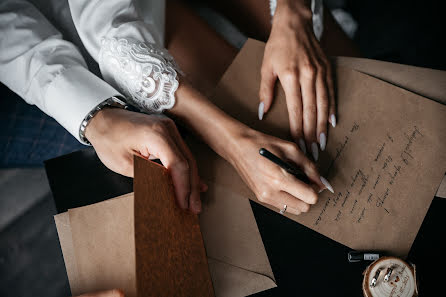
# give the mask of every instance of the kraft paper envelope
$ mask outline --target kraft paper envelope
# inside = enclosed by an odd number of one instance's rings
[[[308,213],[297,216],[286,214],[289,218],[354,249],[362,250],[366,249],[379,250],[404,257],[408,252],[446,170],[446,131],[445,127],[446,107],[441,104],[354,70],[343,67],[336,67],[337,90],[338,124],[336,128],[329,127],[327,149],[322,154],[318,163],[322,174],[329,179],[335,190],[334,195],[325,190],[321,195],[318,202]],[[229,114],[253,128],[286,139],[290,139],[288,117],[283,90],[279,86],[272,108],[261,122],[257,116],[260,73],[264,44],[253,40],[249,40],[234,61],[216,88],[213,101]],[[243,196],[258,201],[228,163],[196,142],[188,140],[193,151],[201,151],[197,157],[201,176],[229,187]]]
[[[412,92],[441,103],[446,104],[446,71],[431,69],[399,64],[362,58],[342,57],[336,57],[335,61],[336,65],[350,68],[372,76],[400,87]],[[436,197],[446,198],[446,175],[445,175],[435,195]]]
[[[136,296],[135,256],[133,207],[134,203],[133,193],[91,205],[70,210],[54,216],[72,293],[77,295],[85,292],[118,287],[123,289],[128,297]],[[216,184],[209,183],[209,191],[203,195],[203,211],[200,217],[200,224],[208,258],[209,268],[216,296],[244,296],[275,287],[275,280],[248,200]]]
[[[432,69],[381,61],[362,58],[344,57],[336,57],[335,60],[336,65],[350,68],[390,83],[399,87],[427,98],[432,99],[441,103],[446,104],[446,71],[443,71]]]

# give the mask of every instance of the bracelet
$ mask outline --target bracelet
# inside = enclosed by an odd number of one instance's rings
[[[88,125],[91,120],[98,112],[106,107],[112,107],[117,108],[128,109],[128,105],[122,100],[117,97],[112,96],[99,104],[92,110],[86,115],[81,124],[79,130],[79,138],[82,143],[87,145],[91,145],[91,144],[85,136],[85,132]]]

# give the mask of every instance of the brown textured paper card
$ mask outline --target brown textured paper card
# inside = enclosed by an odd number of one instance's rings
[[[182,210],[177,206],[172,182],[168,172],[162,165],[134,156],[134,214],[137,288],[138,296],[214,296],[205,250],[197,215]]]
[[[446,170],[446,130],[445,125],[446,107],[438,103],[364,74],[347,68],[336,67],[337,87],[338,126],[329,129],[327,148],[318,163],[322,174],[329,179],[335,190],[335,194],[324,191],[309,213],[298,216],[286,214],[289,218],[354,249],[369,249],[386,251],[399,256],[406,256]],[[215,103],[231,115],[256,129],[289,139],[289,124],[283,91],[278,87],[275,104],[261,122],[257,117],[260,70],[264,44],[253,40],[249,40],[219,83],[213,98]],[[246,197],[256,200],[229,164],[208,150],[197,156],[201,171],[201,175],[228,187]]]
[[[72,294],[76,295],[90,291],[119,287],[124,288],[127,297],[136,297],[135,249],[134,238],[134,195],[131,193],[126,195],[91,205],[69,210],[68,212],[56,215],[55,220]],[[209,188],[207,193],[203,194],[203,211],[199,218],[203,239],[207,252],[209,268],[216,296],[229,297],[250,295],[276,286],[273,274],[248,200],[224,188],[213,183],[208,183]],[[72,234],[71,220],[76,230],[81,231]],[[79,269],[78,259],[81,263],[81,274]],[[75,254],[79,255],[80,259],[75,258]],[[100,281],[96,282],[99,277]]]

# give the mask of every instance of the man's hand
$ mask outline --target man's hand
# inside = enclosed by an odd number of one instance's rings
[[[312,17],[311,11],[302,0],[294,1],[283,0],[278,2],[278,6],[274,16],[271,33],[265,49],[261,73],[259,116],[260,120],[271,106],[273,99],[274,86],[278,78],[285,92],[289,116],[291,135],[304,153],[308,150],[312,152],[314,160],[318,159],[318,142],[322,151],[325,149],[327,137],[327,128],[328,118],[334,128],[336,124],[335,105],[331,67],[313,32]]]
[[[182,209],[188,209],[194,213],[199,213],[201,210],[200,191],[204,191],[206,187],[200,180],[195,159],[180,135],[174,122],[165,116],[155,115],[148,115],[115,108],[107,108],[98,112],[92,119],[88,125],[85,132],[86,137],[94,147],[101,161],[110,169],[125,176],[133,176],[133,158],[134,154],[149,158],[159,158],[172,177],[178,204]]]
[[[117,289],[113,289],[113,290],[102,291],[93,293],[88,293],[77,296],[78,297],[122,297],[126,296],[124,294],[121,290]]]

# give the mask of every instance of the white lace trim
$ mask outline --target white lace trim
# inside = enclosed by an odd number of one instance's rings
[[[136,106],[149,113],[161,113],[163,110],[172,108],[175,103],[175,98],[174,94],[178,87],[177,71],[181,73],[178,68],[171,55],[164,49],[150,43],[144,43],[128,39],[103,38],[99,56],[99,63],[104,79],[116,88],[126,96],[129,103]]]
[[[321,37],[323,32],[323,5],[322,0],[312,0],[311,3],[312,17],[314,34],[319,41]],[[277,0],[270,0],[270,10],[271,16],[275,16],[274,15],[277,5]]]

